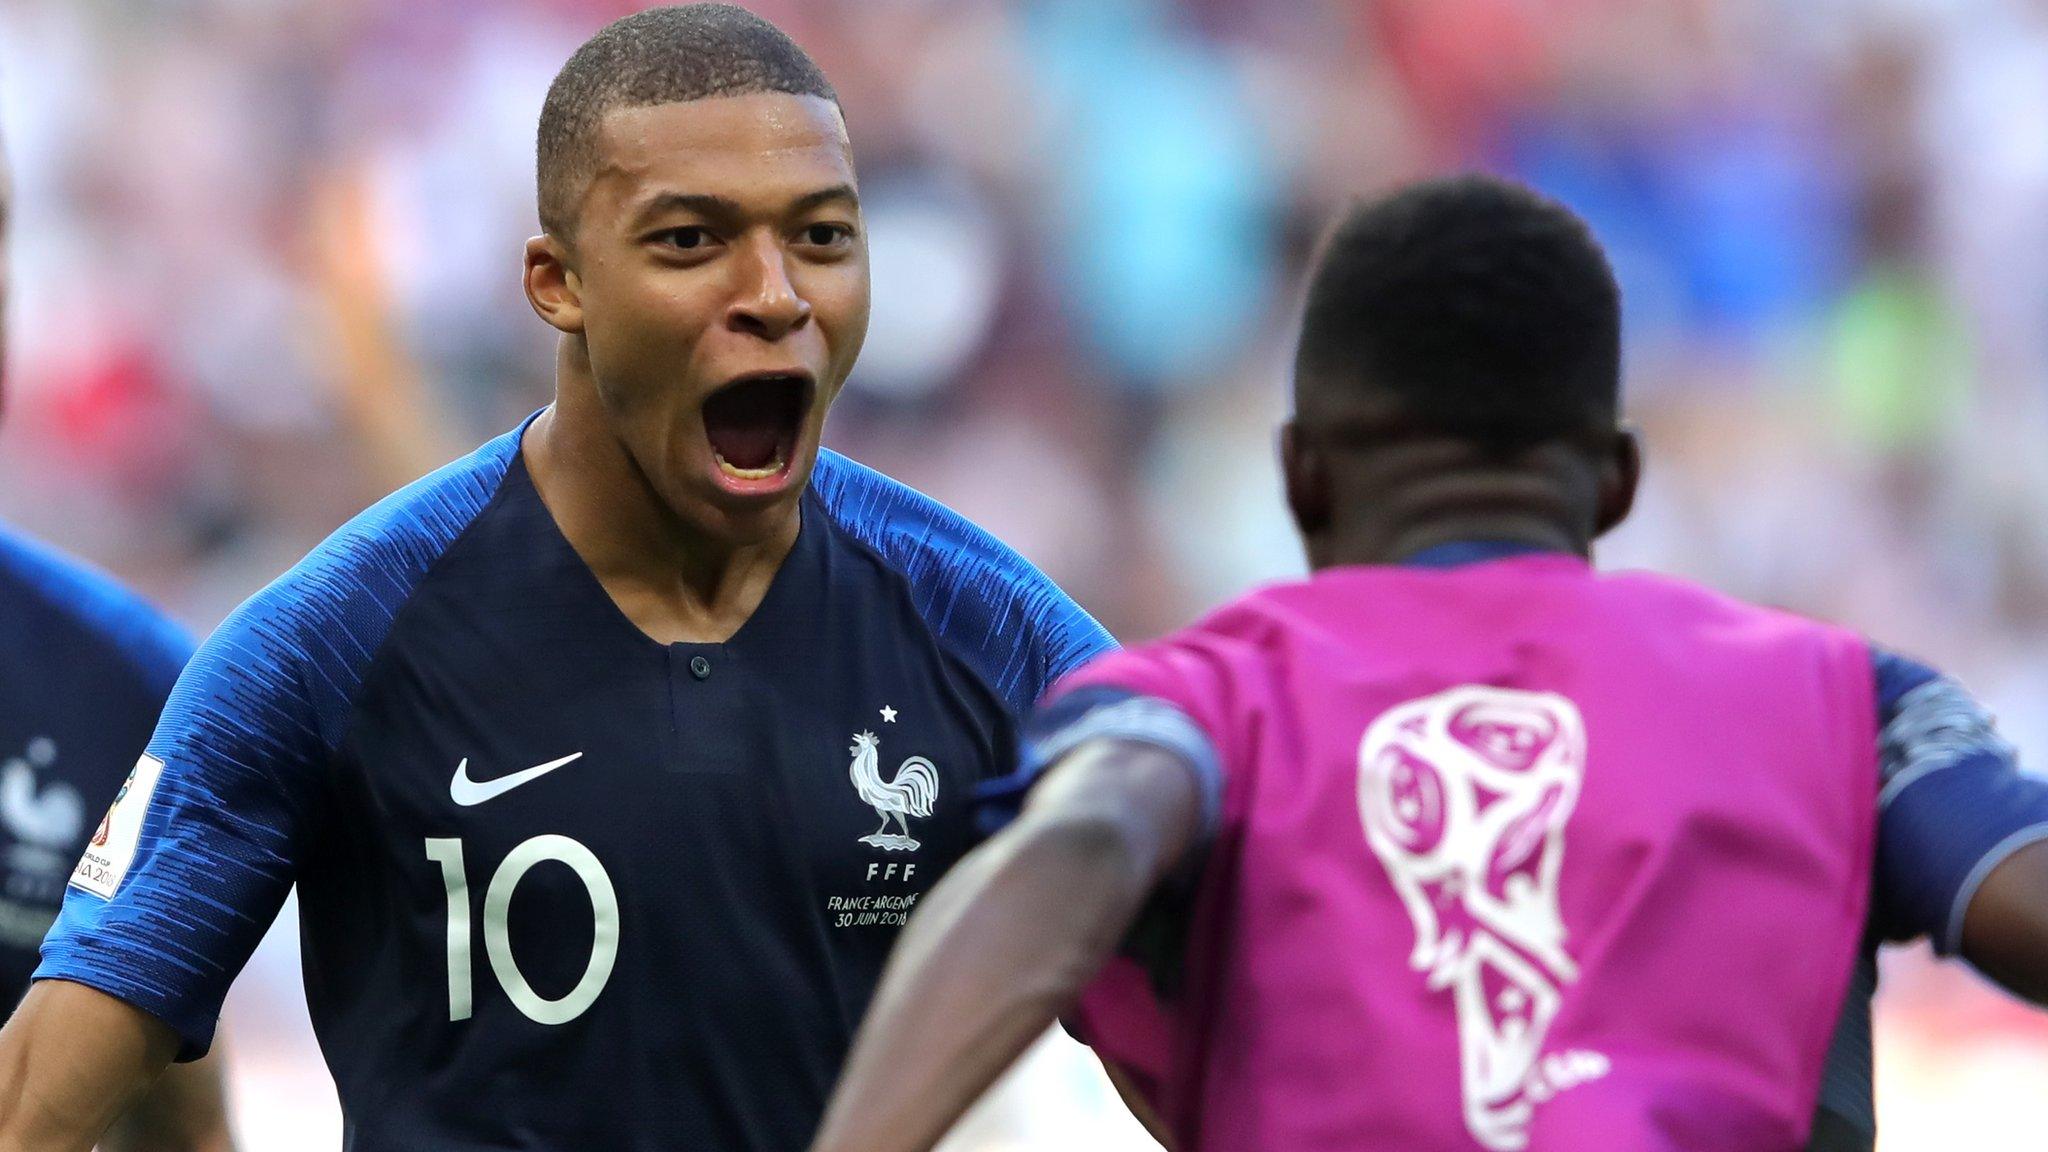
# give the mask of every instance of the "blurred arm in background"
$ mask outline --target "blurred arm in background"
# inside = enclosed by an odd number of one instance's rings
[[[369,449],[375,472],[368,487],[379,493],[402,487],[468,451],[436,399],[421,366],[412,355],[398,327],[383,244],[389,230],[378,227],[366,176],[358,170],[344,170],[329,178],[314,197],[308,235],[313,288],[333,327],[335,356],[329,370],[341,417]]]

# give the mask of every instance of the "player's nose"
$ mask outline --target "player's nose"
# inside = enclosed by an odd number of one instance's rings
[[[813,309],[789,277],[787,254],[779,243],[767,239],[754,239],[745,246],[738,263],[741,279],[728,310],[728,325],[734,329],[770,341],[776,341],[808,324]]]

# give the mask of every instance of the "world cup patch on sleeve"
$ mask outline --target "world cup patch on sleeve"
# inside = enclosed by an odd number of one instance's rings
[[[131,771],[90,840],[71,878],[71,886],[107,899],[113,899],[136,853],[149,803],[164,766],[161,760],[144,754]]]

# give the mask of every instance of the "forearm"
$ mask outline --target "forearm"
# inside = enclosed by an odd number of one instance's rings
[[[0,1034],[0,1152],[89,1152],[113,1120],[140,1098],[175,1055],[178,1042],[170,1029],[142,1012],[91,989],[59,980],[36,983]]]
[[[2039,1005],[2048,1006],[2048,840],[2019,849],[1992,870],[1975,893],[1966,913],[1961,954],[1983,973],[2014,994]]]
[[[1088,763],[1056,769],[1019,822],[969,857],[941,883],[913,917],[890,962],[814,1147],[814,1152],[920,1152],[931,1147],[1007,1067],[1077,998],[1085,984],[1111,955],[1165,870],[1181,857],[1195,823],[1195,793],[1184,767],[1156,749],[1096,749],[1099,760],[1110,760],[1122,791],[1087,782]],[[1131,799],[1145,794],[1149,774],[1161,805]],[[1164,816],[1133,816],[1149,806]]]

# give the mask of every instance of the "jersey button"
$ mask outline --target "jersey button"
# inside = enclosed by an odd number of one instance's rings
[[[708,679],[712,670],[711,662],[704,656],[698,655],[690,659],[689,667],[693,676],[700,681]]]

